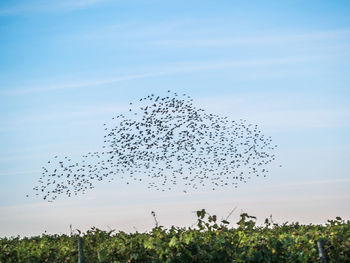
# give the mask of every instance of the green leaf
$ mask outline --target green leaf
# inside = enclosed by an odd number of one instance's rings
[[[175,237],[177,236],[173,236],[170,241],[169,243],[169,247],[171,247],[176,246],[176,245],[178,242],[177,238]]]
[[[188,244],[193,240],[193,237],[190,235],[186,235],[184,239],[185,244],[189,245]]]
[[[107,251],[105,249],[101,249],[103,250],[98,251],[98,261],[101,262],[105,262],[107,259]]]

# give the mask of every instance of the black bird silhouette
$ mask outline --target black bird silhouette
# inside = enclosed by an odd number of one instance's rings
[[[139,182],[144,182],[148,189],[155,189],[159,191],[167,191],[175,189],[179,189],[185,193],[206,187],[215,190],[221,187],[237,186],[240,182],[245,183],[253,176],[268,175],[266,167],[275,159],[274,150],[278,146],[272,143],[272,139],[262,134],[257,125],[247,124],[247,120],[232,121],[225,117],[210,113],[194,106],[191,98],[185,94],[181,95],[175,93],[172,97],[169,89],[166,97],[162,97],[152,94],[129,104],[132,108],[128,110],[137,112],[129,116],[121,114],[112,118],[112,124],[103,123],[105,134],[103,141],[102,150],[84,154],[79,161],[73,161],[68,155],[61,159],[56,156],[43,167],[42,175],[38,181],[38,185],[32,189],[45,200],[53,201],[60,195],[66,195],[70,197],[94,188],[96,182],[106,180],[112,181],[115,177],[126,180],[128,186],[132,181]]]

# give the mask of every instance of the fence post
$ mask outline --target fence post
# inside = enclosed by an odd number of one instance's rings
[[[317,241],[317,245],[320,258],[320,262],[323,263],[327,263],[326,256],[324,250],[324,241],[321,239],[320,239]]]
[[[79,237],[78,242],[78,263],[85,263],[84,255],[83,250],[83,241],[82,237]]]

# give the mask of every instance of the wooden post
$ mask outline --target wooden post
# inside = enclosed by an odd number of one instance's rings
[[[320,239],[320,240],[317,241],[317,245],[320,258],[320,262],[323,263],[327,263],[326,256],[324,250],[324,241]]]
[[[78,242],[78,263],[85,263],[84,255],[83,250],[83,241],[82,237],[79,237]]]

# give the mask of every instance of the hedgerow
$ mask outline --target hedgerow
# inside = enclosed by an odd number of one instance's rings
[[[107,263],[158,263],[162,262],[171,263],[193,263],[264,262],[320,262],[320,258],[317,243],[322,240],[327,262],[346,263],[350,262],[350,221],[345,221],[338,217],[324,225],[303,225],[298,223],[286,224],[277,224],[266,218],[264,226],[257,226],[254,217],[244,213],[240,215],[240,219],[235,227],[229,227],[229,223],[226,219],[219,221],[215,215],[210,215],[203,209],[197,212],[197,224],[195,228],[182,228],[173,226],[168,229],[161,226],[154,227],[151,231],[143,233],[130,233],[110,231],[104,231],[97,228],[93,228],[84,233],[76,233],[69,235],[53,235],[43,234],[39,236],[22,238],[18,237],[0,238],[0,263],[25,263],[60,262],[65,263],[78,261],[78,239],[83,240],[83,250],[86,263],[94,262]]]

